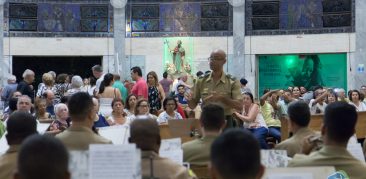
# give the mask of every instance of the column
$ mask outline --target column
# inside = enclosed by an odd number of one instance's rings
[[[351,53],[349,56],[350,60],[351,63],[349,64],[352,69],[352,70],[348,76],[348,78],[349,84],[348,89],[360,89],[361,85],[366,85],[366,75],[365,71],[361,72],[360,72],[358,68],[363,65],[366,66],[366,28],[365,30],[366,24],[366,10],[365,12],[366,6],[366,1],[364,0],[356,0],[355,11],[356,12],[355,17],[356,18],[355,22],[356,40],[356,49],[354,54]]]
[[[111,0],[111,3],[114,8],[113,7],[114,19],[113,17],[114,27],[114,71],[120,75],[122,80],[126,79],[129,75],[129,69],[127,69],[127,65],[125,55],[125,36],[126,32],[125,13],[125,6],[127,2],[127,0]]]
[[[244,53],[245,47],[245,0],[228,0],[229,2],[233,7],[233,62],[232,60],[233,66],[233,70],[231,74],[238,78],[244,77],[245,73],[245,66],[246,66]]]

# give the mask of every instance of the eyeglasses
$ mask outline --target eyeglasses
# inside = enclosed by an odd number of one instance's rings
[[[221,61],[221,59],[216,58],[212,57],[208,57],[209,58],[206,60],[210,61]]]

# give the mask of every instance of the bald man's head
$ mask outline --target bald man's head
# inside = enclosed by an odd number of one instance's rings
[[[160,130],[158,125],[156,121],[151,119],[136,119],[131,123],[130,132],[130,137],[129,142],[131,143],[135,143],[137,147],[141,149],[143,151],[154,151],[158,153],[160,146],[161,141],[160,134]]]
[[[223,50],[219,49],[217,49],[212,52],[209,59],[210,59],[209,63],[210,67],[211,70],[215,72],[216,71],[222,71],[223,69],[223,67],[226,62],[226,54]]]
[[[226,59],[226,55],[225,51],[221,50],[222,49],[217,49],[213,51],[212,50],[211,56],[217,57],[221,59]]]

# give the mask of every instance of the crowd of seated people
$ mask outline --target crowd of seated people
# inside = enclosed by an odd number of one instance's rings
[[[41,164],[29,169],[23,168],[29,164],[17,165],[18,151],[31,152],[32,143],[63,145],[67,150],[88,150],[90,144],[112,144],[112,142],[98,134],[98,128],[112,126],[130,126],[130,142],[135,143],[142,151],[142,174],[147,175],[151,172],[146,157],[153,158],[156,162],[157,169],[153,169],[157,177],[178,178],[194,178],[193,174],[183,167],[159,156],[159,149],[161,141],[159,130],[159,125],[169,125],[169,120],[184,120],[191,117],[198,119],[202,130],[202,135],[189,142],[183,144],[183,160],[194,166],[207,166],[211,163],[210,174],[211,178],[253,178],[262,176],[265,169],[260,163],[259,155],[260,149],[271,149],[286,150],[288,157],[293,158],[288,167],[309,166],[333,166],[338,170],[343,170],[352,178],[358,178],[366,167],[347,152],[346,148],[349,138],[354,134],[357,121],[357,112],[366,111],[366,102],[365,98],[366,86],[362,86],[360,90],[351,90],[346,94],[345,90],[340,88],[332,89],[318,86],[310,90],[303,87],[291,87],[287,89],[266,89],[257,100],[247,87],[245,79],[240,80],[242,87],[242,109],[233,111],[232,115],[235,119],[237,124],[235,128],[227,127],[225,111],[219,102],[215,104],[198,104],[199,111],[188,107],[186,93],[195,91],[195,85],[189,86],[185,74],[175,86],[170,83],[169,87],[161,85],[155,72],[148,73],[145,81],[140,68],[136,67],[131,69],[131,76],[137,85],[132,87],[124,86],[114,87],[115,75],[108,73],[104,73],[101,66],[97,65],[92,68],[94,76],[84,82],[80,76],[70,76],[49,72],[42,75],[42,81],[36,93],[32,85],[35,75],[33,71],[27,69],[23,75],[24,79],[15,90],[6,95],[6,108],[0,122],[0,135],[4,134],[10,147],[6,153],[0,158],[0,178],[12,178],[13,172],[17,178],[28,178],[24,175],[38,176],[29,170],[37,171]],[[308,128],[311,115],[324,114],[322,130],[318,133]],[[45,133],[48,137],[36,135],[20,146],[25,138],[38,132],[32,128],[38,123],[49,123],[49,127]],[[281,140],[281,120],[288,120],[291,137],[285,140]],[[69,177],[68,169],[65,169],[60,177]],[[269,137],[274,138],[274,145],[269,145]],[[97,81],[92,89],[88,81]],[[199,117],[191,114],[196,112],[200,113]],[[28,154],[22,154],[25,161]],[[321,141],[320,145],[313,141]],[[44,143],[40,142],[43,138]]]

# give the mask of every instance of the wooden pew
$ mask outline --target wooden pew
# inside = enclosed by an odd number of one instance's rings
[[[169,120],[167,125],[160,125],[160,134],[162,139],[181,138],[182,142],[183,143],[196,139],[196,136],[192,136],[192,134],[201,134],[201,128],[198,119],[186,119],[182,120]]]
[[[310,120],[309,125],[308,127],[314,131],[321,131],[321,127],[323,122],[323,119],[324,115],[322,114],[318,114],[316,115],[311,115],[311,119]]]
[[[289,139],[289,123],[287,117],[283,117],[280,119],[281,123],[281,141],[283,141],[287,139],[288,137]]]
[[[362,112],[358,112],[358,118],[356,128],[356,135],[358,139],[365,138],[366,134],[366,111]]]
[[[362,112],[358,112],[358,118],[356,126],[356,135],[358,139],[360,139],[365,138],[366,134],[366,111]],[[318,115],[311,115],[311,119],[309,124],[309,128],[315,131],[321,131],[321,128],[323,121],[324,114],[320,114]],[[288,138],[288,133],[289,126],[288,121],[284,118],[282,119],[281,120],[281,139],[282,141]]]

